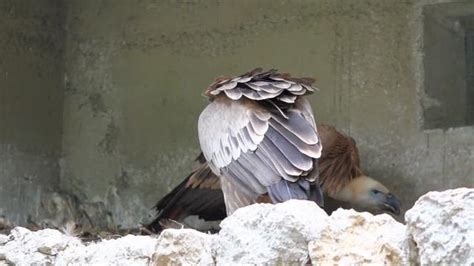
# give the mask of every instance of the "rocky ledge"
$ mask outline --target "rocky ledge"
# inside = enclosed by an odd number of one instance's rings
[[[0,264],[35,265],[51,264],[60,265],[108,264],[113,265],[154,265],[267,264],[371,264],[400,265],[415,264],[470,265],[474,264],[474,189],[461,188],[442,192],[431,192],[421,197],[405,215],[406,225],[400,223],[387,215],[374,215],[341,209],[328,216],[318,206],[311,202],[294,200],[275,205],[267,204],[257,204],[240,209],[221,223],[221,231],[214,235],[202,233],[191,229],[167,229],[159,236],[142,236],[128,235],[117,239],[86,243],[75,237],[56,230],[47,229],[34,232],[21,227],[14,228],[9,235],[0,235]]]

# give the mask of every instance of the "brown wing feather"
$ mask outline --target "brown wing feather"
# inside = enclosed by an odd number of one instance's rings
[[[327,125],[318,125],[318,129],[323,147],[322,155],[319,161],[319,175],[320,183],[324,192],[330,195],[338,191],[347,184],[350,180],[363,174],[361,170],[360,165],[358,150],[353,139],[337,131],[334,127]]]
[[[207,163],[203,163],[205,164],[201,164],[189,178],[188,183],[187,181],[186,187],[195,188],[206,189],[204,188],[213,189],[218,189],[220,188],[220,184],[219,179],[216,175],[214,175],[210,168],[207,165]]]
[[[201,218],[207,220],[220,220],[226,217],[226,212],[219,178],[212,172],[206,163],[203,163],[189,175],[176,187],[159,201],[154,207],[157,211],[157,215],[153,221],[146,227],[150,232],[160,233],[163,229],[162,222],[170,219],[180,221],[186,217],[192,215],[197,215]]]

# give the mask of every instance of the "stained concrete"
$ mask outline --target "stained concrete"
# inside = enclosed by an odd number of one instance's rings
[[[62,2],[53,0],[39,1],[5,1],[0,1],[0,216],[5,216],[15,223],[25,223],[29,216],[34,220],[41,214],[40,202],[44,194],[59,189],[59,168],[58,161],[61,151],[63,96],[62,82],[63,76],[63,49],[65,35],[61,28],[65,23]]]
[[[442,1],[353,0],[281,1],[264,0],[258,1],[197,1],[109,0],[97,1],[71,0],[65,5],[64,102],[62,117],[62,156],[60,160],[60,190],[78,198],[82,210],[106,213],[106,218],[123,227],[131,227],[146,219],[150,207],[184,177],[198,151],[196,124],[199,113],[207,102],[200,93],[217,75],[242,73],[256,66],[275,68],[299,75],[316,77],[320,91],[311,97],[317,121],[329,123],[352,135],[358,141],[364,169],[372,176],[387,184],[403,201],[405,210],[411,207],[415,199],[427,191],[474,185],[474,127],[424,130],[423,102],[425,98],[423,55],[423,10],[426,5]],[[474,13],[473,5],[464,8]]]
[[[425,99],[423,103],[424,114],[424,129],[459,127],[474,124],[469,118],[470,114],[470,99],[469,91],[474,91],[474,84],[468,84],[466,69],[470,67],[467,64],[469,60],[466,44],[466,31],[471,30],[468,25],[464,26],[469,19],[474,17],[466,14],[465,6],[469,6],[469,4],[457,4],[450,3],[446,4],[431,5],[424,8],[423,14],[424,18],[424,42],[424,62],[423,66],[425,75],[424,84]]]
[[[64,163],[62,182],[63,188],[81,193],[85,199],[104,201],[118,221],[125,226],[133,225],[161,195],[170,189],[188,171],[191,160],[197,151],[196,126],[197,117],[206,102],[199,94],[216,75],[242,73],[255,66],[272,67],[300,75],[315,76],[321,91],[311,98],[318,121],[330,123],[355,137],[359,144],[364,167],[368,173],[384,182],[404,199],[404,207],[410,207],[416,198],[426,191],[473,184],[474,140],[472,127],[444,130],[423,131],[423,111],[420,107],[422,68],[419,62],[423,55],[419,48],[422,41],[422,6],[435,2],[405,1],[240,1],[104,1],[94,2],[72,1],[69,6],[68,21],[67,77],[68,81],[64,118]],[[455,139],[455,143],[446,140]]]

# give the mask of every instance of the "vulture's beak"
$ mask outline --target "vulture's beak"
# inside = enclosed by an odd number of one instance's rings
[[[401,211],[401,203],[399,199],[397,197],[390,193],[388,193],[384,202],[383,203],[385,210],[390,212],[396,215],[399,215]]]

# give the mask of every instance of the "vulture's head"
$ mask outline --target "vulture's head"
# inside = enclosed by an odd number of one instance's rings
[[[338,200],[350,203],[350,204],[355,210],[368,211],[373,213],[388,212],[396,215],[400,215],[401,201],[394,195],[383,185],[379,182],[367,176],[360,176],[353,179],[332,197]]]

